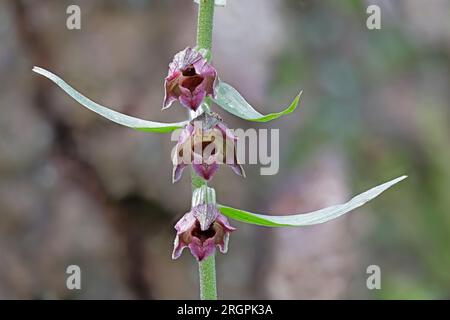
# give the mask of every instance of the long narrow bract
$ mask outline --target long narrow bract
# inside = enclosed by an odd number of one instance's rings
[[[303,226],[319,224],[335,219],[363,205],[367,202],[375,198],[383,192],[397,183],[408,177],[406,176],[402,176],[385,183],[384,183],[354,197],[346,203],[325,208],[315,211],[303,214],[283,215],[278,216],[257,214],[221,205],[218,206],[221,213],[233,219],[244,222],[257,225],[269,227],[294,226]]]
[[[145,120],[129,116],[110,109],[95,102],[86,97],[72,87],[59,77],[51,72],[39,67],[34,67],[33,71],[49,79],[55,83],[69,95],[79,103],[90,110],[114,122],[140,131],[164,133],[170,132],[183,127],[187,124],[187,121],[175,123],[164,123]]]

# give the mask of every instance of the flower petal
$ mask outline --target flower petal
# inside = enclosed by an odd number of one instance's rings
[[[177,84],[178,79],[181,75],[181,71],[175,71],[165,79],[164,88],[165,86],[165,95],[163,105],[163,110],[169,108],[174,101],[178,100],[178,98],[180,91],[178,88],[178,82]]]
[[[226,254],[228,250],[228,246],[230,233],[228,232],[226,232],[223,236],[222,241],[216,244],[219,248],[220,252]]]
[[[173,168],[172,177],[172,183],[178,182],[181,178],[184,170],[187,166],[186,164],[182,163],[177,165],[176,164]]]
[[[178,70],[184,69],[191,65],[193,65],[197,63],[203,59],[203,56],[197,51],[189,47],[188,47],[183,50],[175,54],[173,61],[169,64],[169,75],[177,71]]]
[[[172,254],[172,259],[178,259],[181,255],[184,249],[185,248],[189,246],[183,242],[180,241],[180,236],[178,235],[176,235],[174,242],[174,246]]]
[[[234,173],[244,178],[246,177],[245,171],[244,170],[242,166],[243,165],[237,164],[229,164]]]
[[[187,212],[177,223],[175,226],[178,236],[179,235],[185,232],[186,232],[192,228],[193,228],[196,222],[196,218],[195,217],[191,212]]]
[[[231,226],[229,223],[228,219],[223,215],[219,213],[219,214],[216,219],[216,221],[220,223],[226,232],[231,232],[236,230],[236,228]]]

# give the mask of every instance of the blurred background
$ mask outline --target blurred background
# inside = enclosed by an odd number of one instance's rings
[[[231,299],[257,298],[270,299],[381,299],[450,298],[450,2],[446,0],[359,1],[355,0],[228,0],[227,7],[216,9],[213,52],[213,61],[221,77],[234,86],[262,112],[279,111],[303,88],[301,107],[293,115],[265,124],[247,123],[216,108],[230,127],[280,128],[280,172],[274,176],[260,176],[258,165],[246,165],[247,179],[235,176],[228,167],[223,167],[213,181],[220,202],[255,212],[276,213],[299,213],[346,201],[352,195],[405,173],[409,178],[368,205],[343,218],[320,226],[290,229],[271,229],[232,222],[239,230],[232,234],[228,255],[217,255],[219,297]],[[187,112],[178,105],[162,113],[163,83],[169,61],[178,50],[195,45],[196,7],[190,0],[110,0],[12,0],[0,1],[0,299],[171,299],[198,299],[197,265],[187,250],[177,262],[171,259],[175,223],[190,207],[189,174],[176,184],[171,184],[170,135],[139,133],[109,122],[79,106],[53,83],[31,72],[33,64],[52,70],[90,98],[125,113],[142,118],[163,121],[182,121]],[[66,268],[73,263],[82,269],[82,291],[66,289]],[[66,29],[66,8],[73,3],[81,6],[81,30]],[[372,3],[381,7],[381,30],[366,29],[367,8]],[[381,290],[367,290],[367,266],[378,265],[381,269]]]

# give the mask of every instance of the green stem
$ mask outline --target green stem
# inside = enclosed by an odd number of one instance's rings
[[[217,300],[216,278],[215,257],[214,255],[211,255],[199,263],[200,292],[200,298],[203,300]]]
[[[214,0],[200,0],[199,3],[198,17],[197,32],[197,46],[201,49],[211,50],[212,46],[212,33],[213,27],[214,5]]]
[[[200,0],[199,3],[198,17],[197,34],[197,49],[205,49],[209,52],[211,51],[212,43],[213,18],[214,12],[214,0]],[[217,300],[216,272],[215,265],[215,255],[213,254],[199,263],[200,298],[203,300]],[[191,177],[192,191],[206,184],[206,181],[196,175],[192,169]]]

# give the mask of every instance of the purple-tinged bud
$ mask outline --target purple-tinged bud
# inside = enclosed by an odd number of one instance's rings
[[[220,213],[215,203],[215,194],[213,189],[205,186],[203,189],[195,189],[193,197],[193,205],[191,211],[187,213],[179,220],[175,226],[177,233],[174,243],[174,247],[172,255],[172,259],[177,259],[181,254],[184,248],[188,247],[193,255],[197,260],[201,261],[215,252],[216,245],[222,253],[226,253],[228,249],[229,234],[236,229],[228,223],[227,218]]]
[[[199,116],[190,122],[182,132],[175,147],[175,151],[172,157],[174,167],[173,172],[173,182],[178,181],[181,177],[183,170],[188,164],[192,164],[194,171],[201,177],[206,180],[210,180],[217,171],[220,163],[229,165],[236,174],[245,177],[245,173],[242,167],[239,163],[236,152],[236,144],[237,138],[234,134],[222,121],[217,115],[204,113]]]
[[[197,51],[189,47],[184,50],[176,54],[173,60],[169,65],[169,70],[168,75],[165,80],[165,95],[163,109],[170,107],[173,102],[177,100],[184,106],[192,110],[196,111],[203,101],[206,96],[210,96],[215,97],[215,88],[217,80],[217,70]]]

